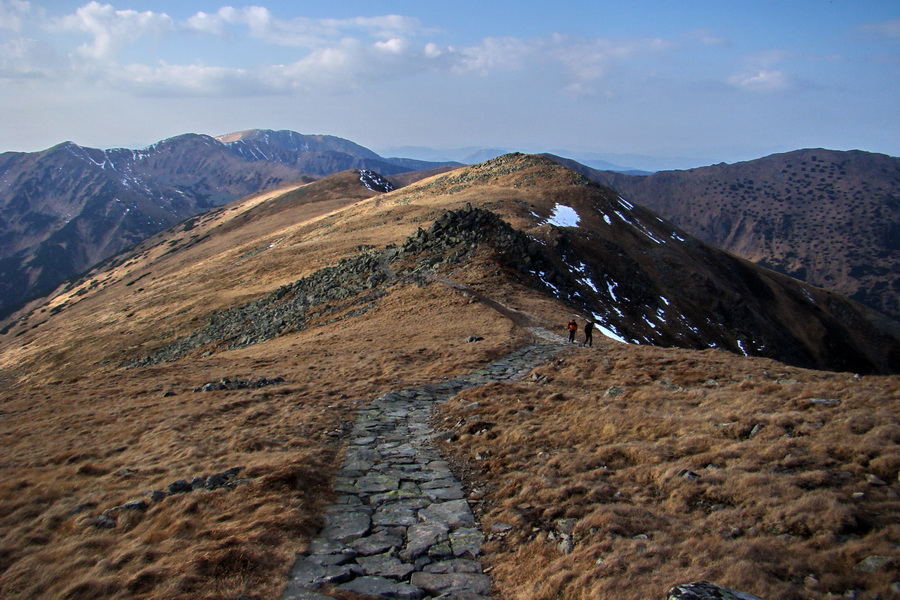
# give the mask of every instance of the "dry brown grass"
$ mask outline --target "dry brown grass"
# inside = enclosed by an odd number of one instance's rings
[[[871,575],[853,568],[870,554],[897,557],[900,529],[897,477],[900,466],[900,377],[853,377],[849,374],[799,370],[766,360],[741,358],[721,351],[691,351],[628,346],[608,341],[598,349],[574,349],[535,372],[547,379],[469,390],[442,408],[435,422],[460,436],[445,449],[472,470],[470,485],[488,491],[482,510],[483,528],[492,539],[485,547],[499,597],[519,599],[661,598],[670,585],[698,579],[711,580],[773,599],[823,598],[859,589],[861,598],[890,597],[897,564]],[[838,406],[811,403],[808,398],[838,399]],[[869,473],[888,483],[885,487],[866,483]],[[498,522],[513,525],[509,532],[496,532]],[[570,534],[573,546],[567,554],[563,534]],[[681,474],[685,469],[699,476],[694,480]]]
[[[522,338],[490,310],[441,284],[399,289],[362,320],[351,320],[330,328],[316,328],[252,347],[145,369],[104,371],[45,384],[21,383],[0,396],[3,417],[0,435],[5,451],[0,467],[0,598],[192,598],[277,597],[295,555],[318,530],[320,513],[330,498],[330,482],[340,458],[344,433],[358,406],[391,389],[410,386],[469,371],[509,351],[511,342]],[[250,482],[230,490],[196,491],[152,504],[147,513],[119,511],[115,530],[94,529],[86,519],[176,481],[244,465]],[[194,387],[225,377],[286,377],[286,384],[254,390],[193,392]],[[464,342],[473,333],[487,338],[477,345]],[[432,316],[438,311],[453,318],[436,322]]]
[[[251,200],[198,220],[195,228],[149,242],[129,259],[49,301],[0,341],[0,598],[273,598],[284,585],[293,557],[316,532],[342,446],[342,436],[357,407],[382,393],[468,372],[526,342],[529,334],[489,307],[443,284],[399,284],[365,316],[310,329],[237,351],[204,348],[175,363],[130,370],[120,365],[204,324],[209,312],[270,292],[364,246],[397,243],[444,211],[491,196],[494,207],[516,225],[530,208],[508,187],[454,190],[455,180],[438,178],[382,197],[292,196],[277,208]],[[604,345],[601,351],[573,351],[560,363],[539,368],[550,382],[487,386],[448,406],[441,419],[462,434],[451,450],[489,486],[483,525],[503,521],[515,526],[486,547],[501,598],[657,597],[674,582],[703,576],[775,598],[816,598],[847,589],[886,590],[889,575],[856,573],[851,567],[870,554],[891,554],[897,542],[898,378],[862,378],[791,369],[773,362],[742,360],[721,352],[692,352]],[[568,321],[570,309],[510,282],[487,255],[442,273],[551,328]],[[198,491],[154,503],[146,513],[118,513],[116,529],[95,529],[85,519],[177,480],[211,473],[242,465],[250,482],[230,490]],[[288,383],[258,390],[194,393],[193,388],[220,378],[277,377]],[[560,518],[574,518],[574,552],[563,555],[548,537]],[[840,398],[840,406],[810,405],[808,396]],[[860,479],[871,472],[892,485],[873,488]],[[684,467],[702,475],[691,483],[676,475]],[[477,344],[464,343],[471,334],[486,338]],[[805,589],[810,572],[818,580]]]

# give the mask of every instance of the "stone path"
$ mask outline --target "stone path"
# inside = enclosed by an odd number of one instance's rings
[[[359,411],[345,459],[335,483],[337,502],[326,510],[324,528],[308,549],[308,553],[298,556],[282,600],[330,600],[321,588],[329,583],[339,589],[382,598],[421,600],[478,600],[490,598],[490,580],[479,561],[482,536],[464,496],[463,488],[431,443],[433,432],[428,423],[433,406],[454,396],[458,391],[494,381],[515,381],[561,350],[561,337],[550,334],[541,337],[557,342],[527,345],[485,367],[448,381],[387,393]]]

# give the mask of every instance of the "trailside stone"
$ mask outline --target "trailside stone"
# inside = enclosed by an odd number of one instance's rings
[[[433,521],[446,524],[449,528],[470,527],[475,525],[474,518],[468,506],[467,502],[463,499],[441,502],[437,502],[425,508],[419,512],[419,518],[423,520]]]
[[[409,584],[396,582],[386,578],[371,576],[363,576],[350,582],[339,585],[337,588],[354,592],[360,594],[379,597],[394,598],[401,600],[418,600],[424,597],[424,591],[420,588]]]
[[[407,560],[413,560],[426,553],[434,545],[448,540],[448,536],[449,528],[446,524],[432,521],[426,521],[410,526],[407,532],[407,544],[400,556]]]
[[[322,536],[331,539],[343,542],[347,542],[361,537],[367,533],[371,527],[372,521],[370,517],[366,512],[355,510],[349,510],[326,514],[325,517],[326,524],[322,532]]]
[[[464,559],[452,559],[433,563],[426,565],[422,570],[426,572],[443,574],[450,573],[482,573],[483,569],[482,565],[479,561]]]
[[[332,597],[319,594],[297,584],[292,582],[286,588],[282,594],[280,600],[334,600]]]
[[[413,565],[402,562],[397,558],[386,553],[372,556],[362,556],[357,559],[357,563],[364,571],[366,575],[386,577],[396,579],[403,579],[409,575],[414,569]]]
[[[704,581],[690,583],[677,585],[671,588],[666,596],[666,600],[763,600],[759,597],[745,592],[743,592]]]
[[[449,536],[451,547],[455,556],[460,557],[467,554],[473,557],[479,555],[481,551],[481,545],[483,541],[483,536],[479,530],[474,528],[461,528],[451,532]]]
[[[867,573],[875,573],[882,570],[894,561],[893,557],[877,555],[870,555],[858,563],[853,569]]]
[[[362,556],[367,556],[382,553],[393,548],[399,548],[403,546],[403,539],[399,536],[384,531],[380,531],[368,536],[361,537],[353,541],[350,546]]]
[[[471,592],[481,595],[489,595],[491,584],[488,576],[484,574],[466,573],[435,573],[417,572],[412,575],[411,580],[412,585],[419,587],[433,595],[439,595],[451,592]]]

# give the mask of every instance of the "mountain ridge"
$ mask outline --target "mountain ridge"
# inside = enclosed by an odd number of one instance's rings
[[[900,158],[870,152],[805,149],[732,164],[722,164],[680,171],[665,171],[638,177],[609,172],[588,171],[562,159],[563,163],[614,189],[633,202],[652,209],[704,241],[778,271],[849,296],[895,319],[900,318],[900,261]]]
[[[0,320],[28,299],[45,294],[65,280],[162,229],[233,200],[295,180],[316,178],[351,168],[381,171],[388,175],[447,165],[400,159],[384,159],[362,146],[335,136],[306,136],[290,131],[250,130],[222,136],[226,143],[205,134],[183,134],[162,140],[140,150],[84,148],[68,141],[36,153],[2,153],[0,161]]]

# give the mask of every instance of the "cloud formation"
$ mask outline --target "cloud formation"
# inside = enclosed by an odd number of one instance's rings
[[[71,31],[85,33],[93,38],[92,43],[80,46],[77,51],[83,56],[99,60],[111,60],[123,46],[132,44],[145,37],[161,37],[171,34],[174,30],[174,21],[166,14],[149,11],[141,12],[130,10],[116,10],[113,6],[93,1],[75,10],[75,14],[66,16],[55,22],[54,26],[63,31]]]

